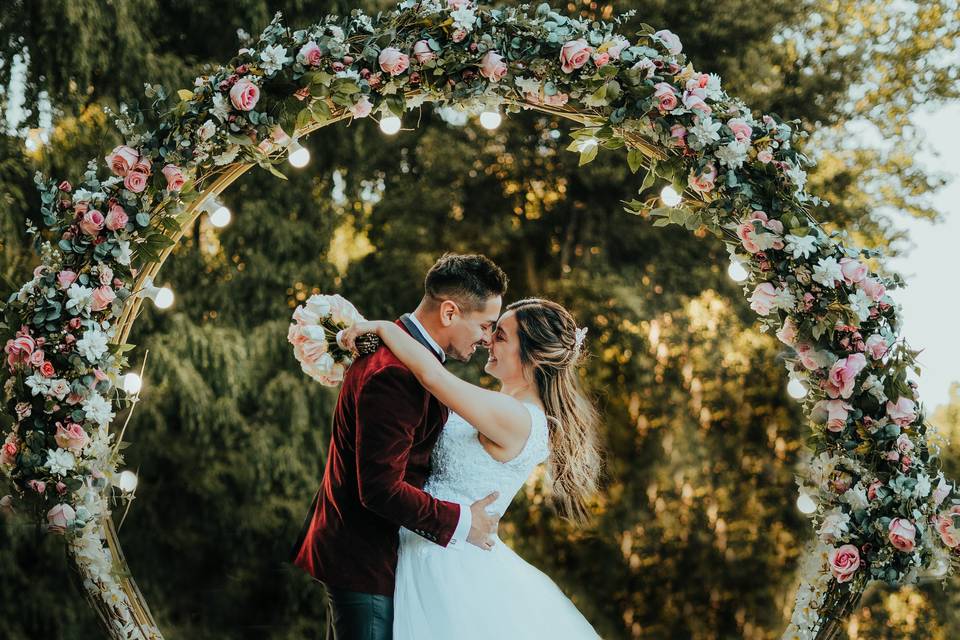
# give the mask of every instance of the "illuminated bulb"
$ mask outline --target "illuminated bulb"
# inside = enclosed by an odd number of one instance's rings
[[[219,228],[223,228],[230,223],[232,217],[231,212],[227,207],[221,206],[209,216],[209,220],[212,225]]]
[[[139,393],[142,387],[142,381],[140,377],[137,373],[129,373],[124,376],[123,383],[124,390],[127,394],[134,395]]]
[[[201,209],[207,213],[213,225],[219,227],[225,226],[231,220],[231,211],[220,200],[210,195],[204,202]]]
[[[382,132],[388,135],[392,135],[397,133],[401,129],[402,123],[399,117],[393,115],[389,115],[381,119],[379,125]]]
[[[790,396],[795,399],[803,399],[809,391],[802,381],[792,378],[787,385],[787,391]]]
[[[169,308],[173,304],[174,298],[172,290],[167,287],[159,287],[155,286],[151,277],[145,279],[142,289],[136,294],[143,298],[148,298],[152,299],[157,307],[163,309]]]
[[[674,207],[680,204],[682,197],[671,185],[666,185],[661,191],[660,198],[665,205],[669,207]]]
[[[291,165],[296,168],[302,168],[306,166],[310,159],[310,152],[298,142],[295,138],[288,147],[288,160]]]
[[[485,111],[480,114],[479,119],[480,124],[485,128],[489,130],[493,130],[500,126],[502,119],[501,114],[497,111]]]
[[[120,473],[117,485],[120,490],[125,493],[132,493],[137,488],[138,482],[138,478],[136,474],[128,469]]]
[[[728,274],[730,278],[737,282],[741,282],[747,279],[750,274],[740,261],[736,259],[731,259],[728,269]]]
[[[811,514],[816,511],[817,506],[815,501],[805,492],[801,491],[796,503],[799,511],[805,514]]]
[[[161,309],[169,308],[174,303],[174,293],[169,287],[160,287],[158,290],[154,299],[156,306]]]

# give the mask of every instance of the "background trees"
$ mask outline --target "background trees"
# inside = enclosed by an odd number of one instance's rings
[[[429,108],[404,119],[410,129],[388,139],[369,121],[322,130],[309,141],[314,161],[284,183],[263,172],[250,172],[224,197],[234,212],[234,224],[220,232],[201,219],[161,272],[178,296],[172,313],[146,308],[131,338],[148,357],[145,392],[130,425],[129,467],[139,470],[142,485],[120,533],[131,565],[162,626],[171,637],[292,639],[322,637],[322,592],[285,561],[322,472],[332,395],[300,374],[284,338],[291,308],[315,291],[344,293],[370,317],[391,318],[415,306],[423,272],[443,250],[486,252],[512,275],[510,299],[537,294],[568,304],[591,330],[585,376],[605,415],[606,483],[591,528],[574,531],[545,508],[535,480],[510,514],[502,532],[522,555],[555,577],[607,638],[776,638],[791,605],[794,562],[809,531],[794,506],[794,475],[806,430],[796,404],[786,397],[777,343],[756,331],[739,287],[726,277],[726,253],[714,239],[673,229],[656,229],[621,210],[640,185],[618,154],[607,152],[583,169],[566,151],[565,125],[542,115],[519,114],[491,134],[473,123],[455,126]],[[570,5],[567,10],[598,18],[635,7],[635,19],[678,32],[695,66],[722,75],[726,87],[758,110],[801,119],[820,162],[811,190],[834,203],[817,217],[850,233],[854,242],[897,252],[901,241],[886,212],[935,217],[925,196],[940,180],[914,164],[913,152],[921,143],[904,118],[918,103],[955,97],[956,71],[941,54],[953,47],[957,8],[947,0],[920,3],[751,0],[709,4],[686,1]],[[19,1],[0,20],[0,84],[16,75],[15,55],[28,56],[25,103],[34,113],[16,124],[8,108],[15,94],[5,91],[0,163],[3,293],[17,286],[32,267],[22,225],[40,210],[31,180],[35,170],[71,179],[118,141],[107,110],[142,99],[144,82],[186,88],[205,64],[224,62],[237,47],[237,28],[255,34],[280,9],[293,26],[349,10],[354,2],[190,2]],[[1,521],[0,636],[15,638],[90,638],[95,621],[68,581],[58,541]],[[951,598],[933,587],[896,594],[871,593],[850,631],[854,637],[948,637],[959,628]],[[39,144],[38,126],[47,101],[53,110],[48,144]],[[936,417],[946,432],[958,429],[953,405]],[[887,143],[873,149],[850,131],[873,131]],[[483,383],[476,363],[458,371]],[[960,476],[958,459],[947,457],[954,477]]]

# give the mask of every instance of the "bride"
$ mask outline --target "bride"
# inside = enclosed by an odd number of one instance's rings
[[[343,333],[340,343],[352,349],[359,334],[374,333],[414,373],[424,387],[452,410],[432,455],[432,470],[424,490],[438,499],[472,502],[495,490],[500,495],[490,508],[502,514],[535,468],[546,461],[546,486],[561,515],[581,524],[588,516],[587,501],[597,487],[601,460],[596,435],[597,413],[581,390],[576,370],[585,333],[562,306],[548,300],[528,299],[511,304],[499,320],[490,345],[485,371],[500,381],[500,391],[490,391],[469,383],[446,371],[436,357],[393,322],[361,322]],[[475,640],[594,639],[599,635],[550,579],[503,544],[494,544],[485,551],[471,545],[454,554],[407,530],[401,529],[394,603],[394,640]]]

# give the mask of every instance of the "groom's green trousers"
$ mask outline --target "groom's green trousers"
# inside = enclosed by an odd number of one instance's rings
[[[327,586],[328,609],[327,640],[391,640],[393,623],[393,600],[391,596],[355,592],[338,589]]]

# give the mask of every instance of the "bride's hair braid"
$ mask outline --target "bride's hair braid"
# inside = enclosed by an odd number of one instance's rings
[[[583,352],[584,330],[579,330],[571,314],[559,304],[548,300],[532,298],[518,301],[507,307],[514,312],[517,319],[521,362],[532,368],[539,393],[551,425],[549,462],[546,485],[561,515],[580,524],[589,518],[589,501],[597,491],[601,466],[601,453],[597,433],[599,417],[595,408],[582,390],[576,366]]]

